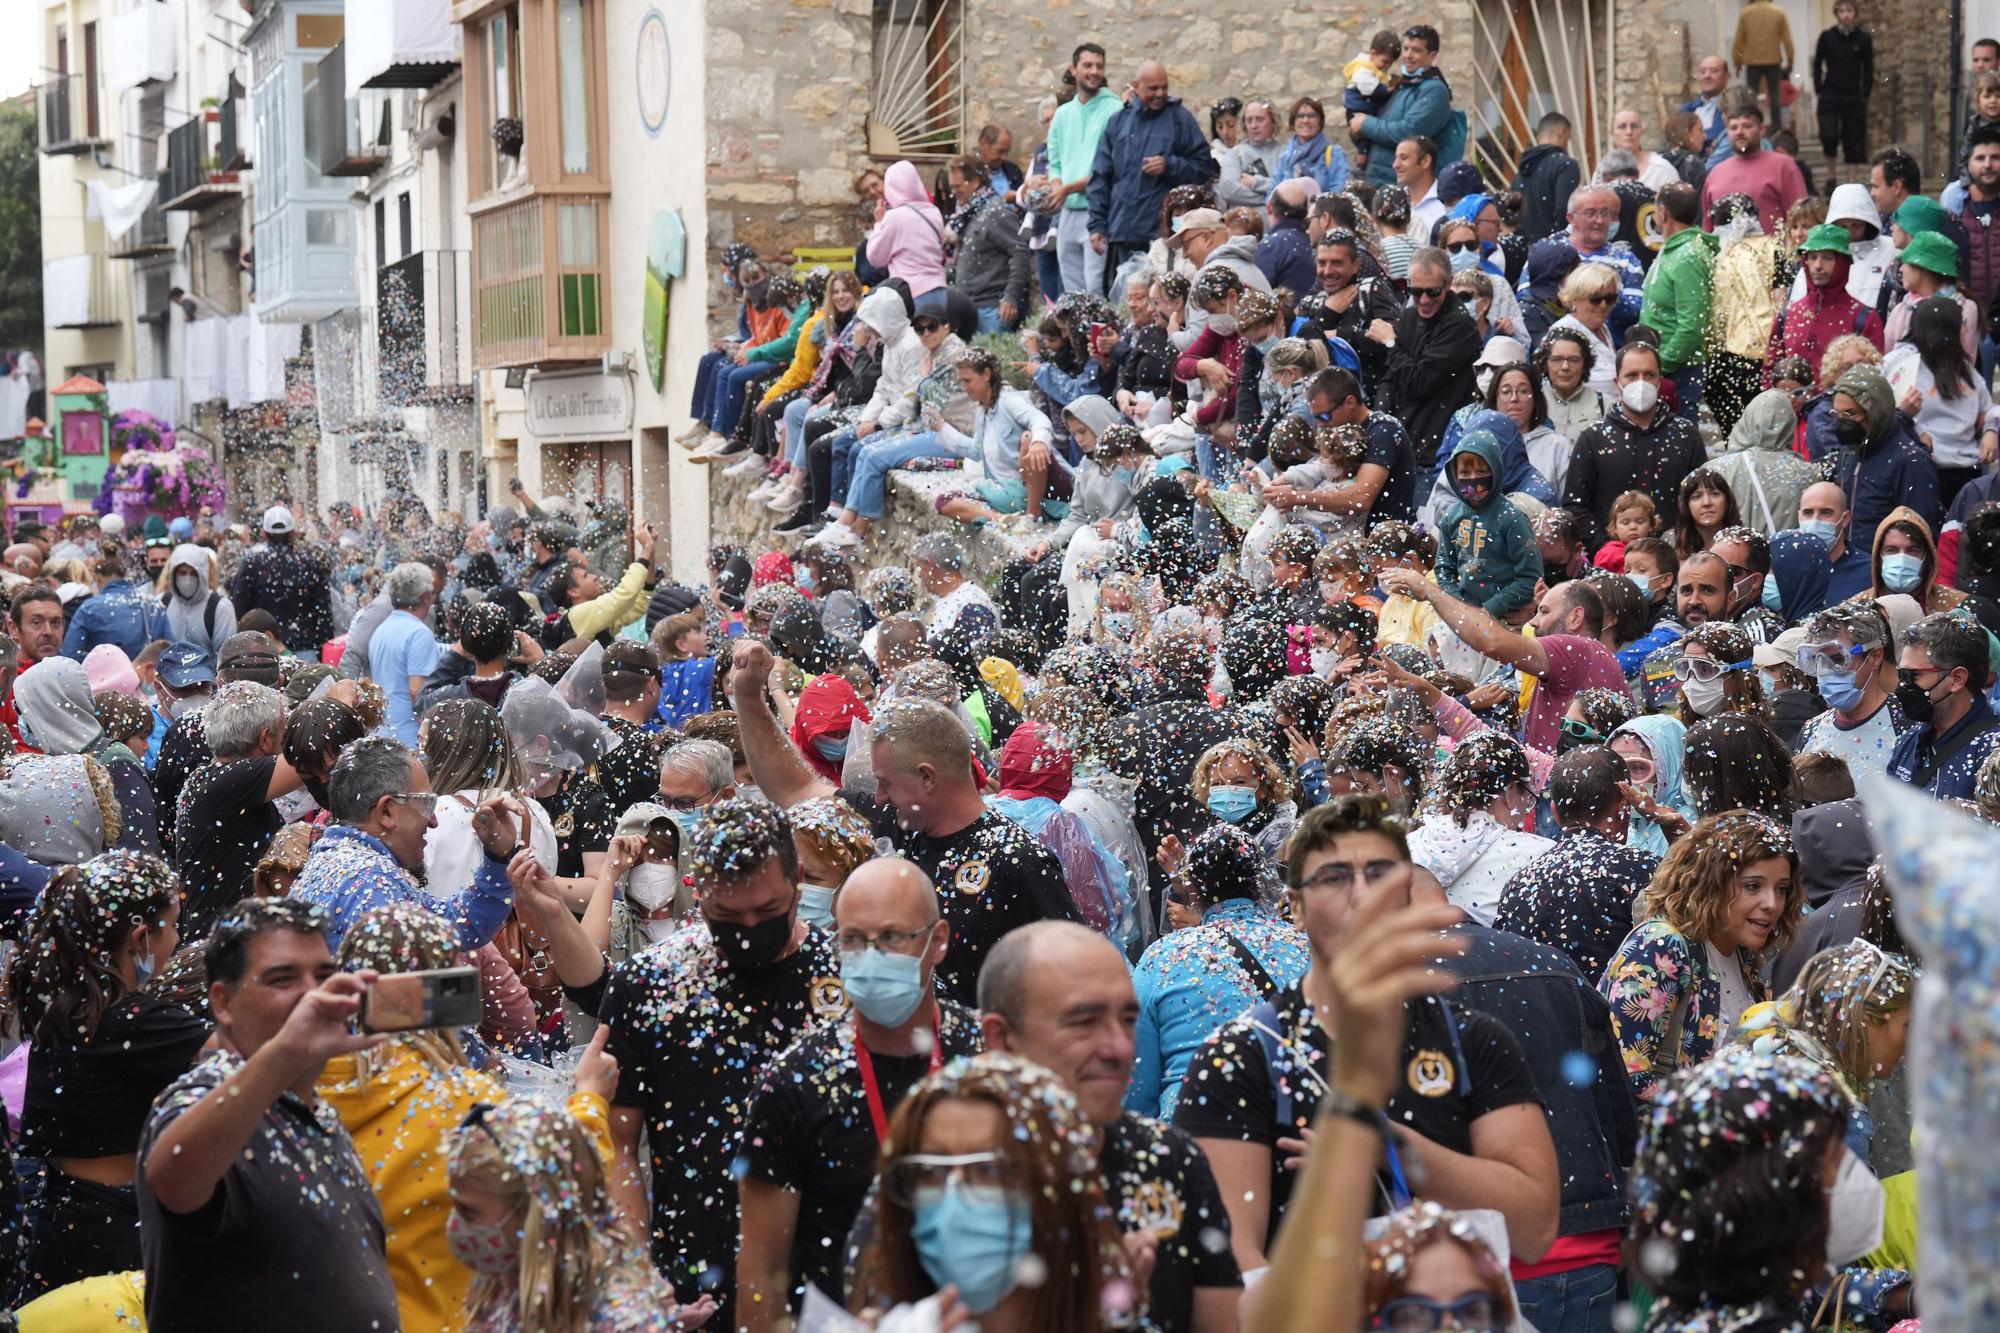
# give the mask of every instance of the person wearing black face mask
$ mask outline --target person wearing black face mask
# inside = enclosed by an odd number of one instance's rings
[[[737,1245],[737,1190],[731,1167],[748,1107],[771,1061],[814,1022],[840,1018],[848,1006],[831,940],[799,919],[798,856],[786,813],[763,799],[736,797],[702,809],[680,867],[692,877],[703,929],[684,929],[605,976],[602,958],[567,956],[557,941],[556,966],[571,1000],[596,1011],[610,1031],[607,1048],[622,1073],[613,1106],[611,1188],[619,1209],[632,1218],[648,1217],[643,1171],[651,1170],[652,1261],[681,1292],[711,1292],[721,1306],[716,1327],[734,1327],[732,1275]],[[642,1130],[650,1144],[650,1161],[643,1164],[638,1152]]]
[[[1899,738],[1888,764],[1889,776],[1914,785],[1941,799],[1971,799],[1978,771],[2000,740],[2000,720],[1986,700],[1985,691],[1991,672],[1986,632],[1974,620],[1957,612],[1929,615],[1909,630],[1902,646],[1894,700],[1906,719],[1917,724]]]

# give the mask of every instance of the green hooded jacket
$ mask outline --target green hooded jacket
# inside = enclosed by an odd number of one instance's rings
[[[1475,454],[1486,462],[1491,472],[1491,492],[1477,509],[1458,498],[1443,517],[1436,568],[1437,584],[1449,593],[1500,617],[1530,602],[1543,570],[1539,546],[1528,518],[1499,491],[1502,462],[1499,442],[1490,431],[1472,430],[1461,439],[1446,463],[1446,474],[1456,492],[1455,459],[1462,454]]]
[[[1718,243],[1715,237],[1696,227],[1688,227],[1665,240],[1644,281],[1641,320],[1659,333],[1662,372],[1672,374],[1704,361],[1710,320],[1713,263]]]

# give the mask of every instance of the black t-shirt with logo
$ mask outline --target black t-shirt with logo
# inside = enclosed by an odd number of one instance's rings
[[[268,757],[211,762],[193,772],[180,794],[175,820],[174,858],[183,883],[182,937],[192,939],[205,935],[224,912],[246,895],[252,871],[272,838],[283,825],[283,816],[267,797],[277,761]]]
[[[849,790],[841,796],[870,821],[876,836],[892,839],[901,855],[924,870],[936,887],[943,916],[952,926],[952,944],[936,975],[946,996],[964,1005],[976,1005],[976,982],[986,954],[1001,937],[1021,926],[1050,919],[1081,920],[1058,858],[1015,822],[989,810],[964,828],[939,838],[899,827],[892,809]]]
[[[741,1154],[748,1175],[799,1195],[799,1210],[790,1252],[790,1307],[796,1312],[805,1285],[812,1284],[837,1302],[842,1298],[842,1250],[874,1177],[879,1143],[855,1056],[854,1025],[841,1022],[817,1024],[768,1067],[744,1127]],[[908,1092],[930,1071],[930,1054],[895,1056],[870,1053],[885,1118],[891,1118]],[[940,1003],[938,1047],[940,1061],[973,1054],[983,1049],[976,1013],[947,999]]]
[[[604,720],[620,743],[593,766],[592,775],[606,796],[614,821],[635,803],[658,801],[660,796],[660,761],[668,745],[679,738],[678,733],[663,730],[651,731],[624,718],[606,716]]]
[[[1279,1021],[1266,1034],[1257,1027],[1256,1011],[1225,1024],[1197,1052],[1183,1084],[1173,1123],[1191,1136],[1259,1144],[1273,1149],[1268,1236],[1276,1236],[1296,1178],[1275,1143],[1311,1124],[1330,1072],[1330,1040],[1297,986],[1272,1001]],[[1430,998],[1409,1004],[1400,1064],[1403,1072],[1385,1110],[1394,1126],[1464,1155],[1472,1152],[1470,1125],[1482,1115],[1520,1103],[1541,1103],[1525,1056],[1514,1036],[1490,1016]],[[1392,1184],[1387,1172],[1378,1172],[1378,1211],[1385,1211]],[[1268,1052],[1276,1050],[1276,1069]]]
[[[1183,1130],[1126,1110],[1105,1132],[1099,1160],[1107,1201],[1115,1208],[1122,1233],[1149,1232],[1157,1238],[1155,1265],[1149,1287],[1145,1327],[1164,1333],[1184,1333],[1194,1327],[1194,1295],[1197,1288],[1241,1288],[1241,1274],[1231,1248],[1229,1216],[1206,1157]]]
[[[583,772],[569,773],[552,794],[539,799],[550,819],[557,839],[558,853],[556,874],[569,878],[581,878],[587,876],[583,859],[586,854],[606,851],[615,832],[619,811],[614,810],[602,786]]]
[[[817,1020],[837,1019],[848,1009],[829,937],[811,929],[793,954],[764,968],[743,970],[723,963],[705,925],[696,922],[618,966],[608,980],[599,1015],[610,1031],[607,1048],[621,1069],[614,1105],[642,1113],[647,1134],[652,1183],[652,1258],[685,1301],[712,1292],[722,1305],[715,1327],[730,1327],[738,1233],[738,1208],[734,1168],[751,1103],[771,1063]]]

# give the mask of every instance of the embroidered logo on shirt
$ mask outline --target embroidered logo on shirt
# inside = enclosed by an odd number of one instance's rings
[[[1410,1088],[1419,1095],[1430,1098],[1443,1097],[1451,1091],[1453,1080],[1450,1060],[1444,1052],[1424,1048],[1418,1052],[1408,1065],[1407,1076]]]
[[[990,882],[991,874],[990,868],[984,860],[973,860],[961,864],[954,873],[953,885],[957,892],[966,896],[977,896],[983,893]]]

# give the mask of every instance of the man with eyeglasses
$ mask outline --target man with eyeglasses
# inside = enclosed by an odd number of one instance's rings
[[[1442,249],[1426,246],[1415,250],[1409,261],[1407,293],[1409,301],[1384,340],[1372,326],[1369,335],[1387,343],[1388,355],[1383,380],[1376,395],[1379,406],[1402,423],[1411,438],[1417,463],[1424,472],[1419,492],[1428,496],[1437,465],[1436,453],[1452,414],[1477,397],[1476,361],[1483,346],[1477,325],[1451,287],[1452,272],[1449,257]]]
[[[1078,1108],[1101,1135],[1098,1157],[1107,1201],[1116,1214],[1133,1271],[1146,1287],[1144,1327],[1171,1333],[1228,1333],[1236,1327],[1243,1280],[1228,1237],[1232,1217],[1207,1160],[1184,1131],[1123,1108],[1135,1060],[1139,1004],[1129,968],[1118,947],[1085,927],[1068,922],[1043,922],[1016,930],[999,942],[982,967],[977,994],[986,1044],[1049,1068],[1076,1098]]]
[[[422,761],[403,744],[387,737],[369,737],[346,747],[328,778],[329,812],[335,820],[314,844],[289,896],[324,907],[329,942],[335,949],[355,922],[371,909],[405,901],[423,906],[455,926],[461,948],[470,952],[491,941],[513,907],[513,893],[507,877],[507,862],[520,845],[527,812],[519,799],[502,793],[483,802],[473,814],[473,828],[485,853],[469,886],[443,885],[420,887],[411,872],[423,869],[426,835],[436,824],[436,800]]]
[[[1805,641],[1795,656],[1799,669],[1812,676],[1829,709],[1808,720],[1801,731],[1797,753],[1824,752],[1844,759],[1852,771],[1886,772],[1899,737],[1909,728],[1882,680],[1882,662],[1892,640],[1887,619],[1872,602],[1860,601],[1831,607],[1814,616],[1805,626]]]
[[[983,1050],[978,1014],[935,993],[935,971],[951,944],[951,930],[940,914],[935,888],[921,869],[899,858],[877,858],[858,867],[840,887],[834,902],[835,938],[851,1021],[819,1024],[768,1067],[744,1123],[737,1190],[740,1209],[737,1328],[752,1333],[785,1327],[788,1303],[795,1312],[808,1284],[839,1300],[843,1246],[868,1194],[888,1119],[912,1087],[947,1061]]]
[[[1568,200],[1567,226],[1550,237],[1552,241],[1569,245],[1578,254],[1580,263],[1603,263],[1619,274],[1620,296],[1609,317],[1614,343],[1640,318],[1645,270],[1633,248],[1624,240],[1612,238],[1613,228],[1620,218],[1622,203],[1616,191],[1605,185],[1588,185],[1573,191]],[[1517,284],[1517,294],[1526,308],[1532,301],[1529,277],[1525,269]]]
[[[1220,1028],[1196,1055],[1182,1088],[1174,1120],[1206,1153],[1228,1208],[1235,1254],[1246,1274],[1264,1268],[1309,1144],[1302,1134],[1327,1088],[1332,1022],[1327,973],[1339,956],[1356,891],[1362,883],[1392,893],[1391,911],[1409,906],[1413,872],[1402,822],[1379,797],[1348,795],[1319,806],[1305,815],[1287,846],[1285,870],[1291,916],[1305,927],[1313,960],[1303,981]],[[1514,1036],[1491,1017],[1428,997],[1408,1004],[1401,1064],[1405,1077],[1380,1109],[1399,1132],[1378,1179],[1377,1213],[1406,1204],[1412,1176],[1421,1175],[1426,1197],[1449,1208],[1495,1208],[1505,1217],[1514,1257],[1530,1263],[1542,1257],[1557,1234],[1559,1188],[1556,1155],[1526,1058]]]
[[[1898,738],[1889,761],[1888,774],[1944,800],[1972,798],[1979,769],[2000,742],[2000,719],[1987,701],[1986,690],[1992,675],[1987,632],[1967,614],[1955,612],[1929,615],[1909,629],[1901,650],[1895,700],[1905,719],[1913,725]]]

